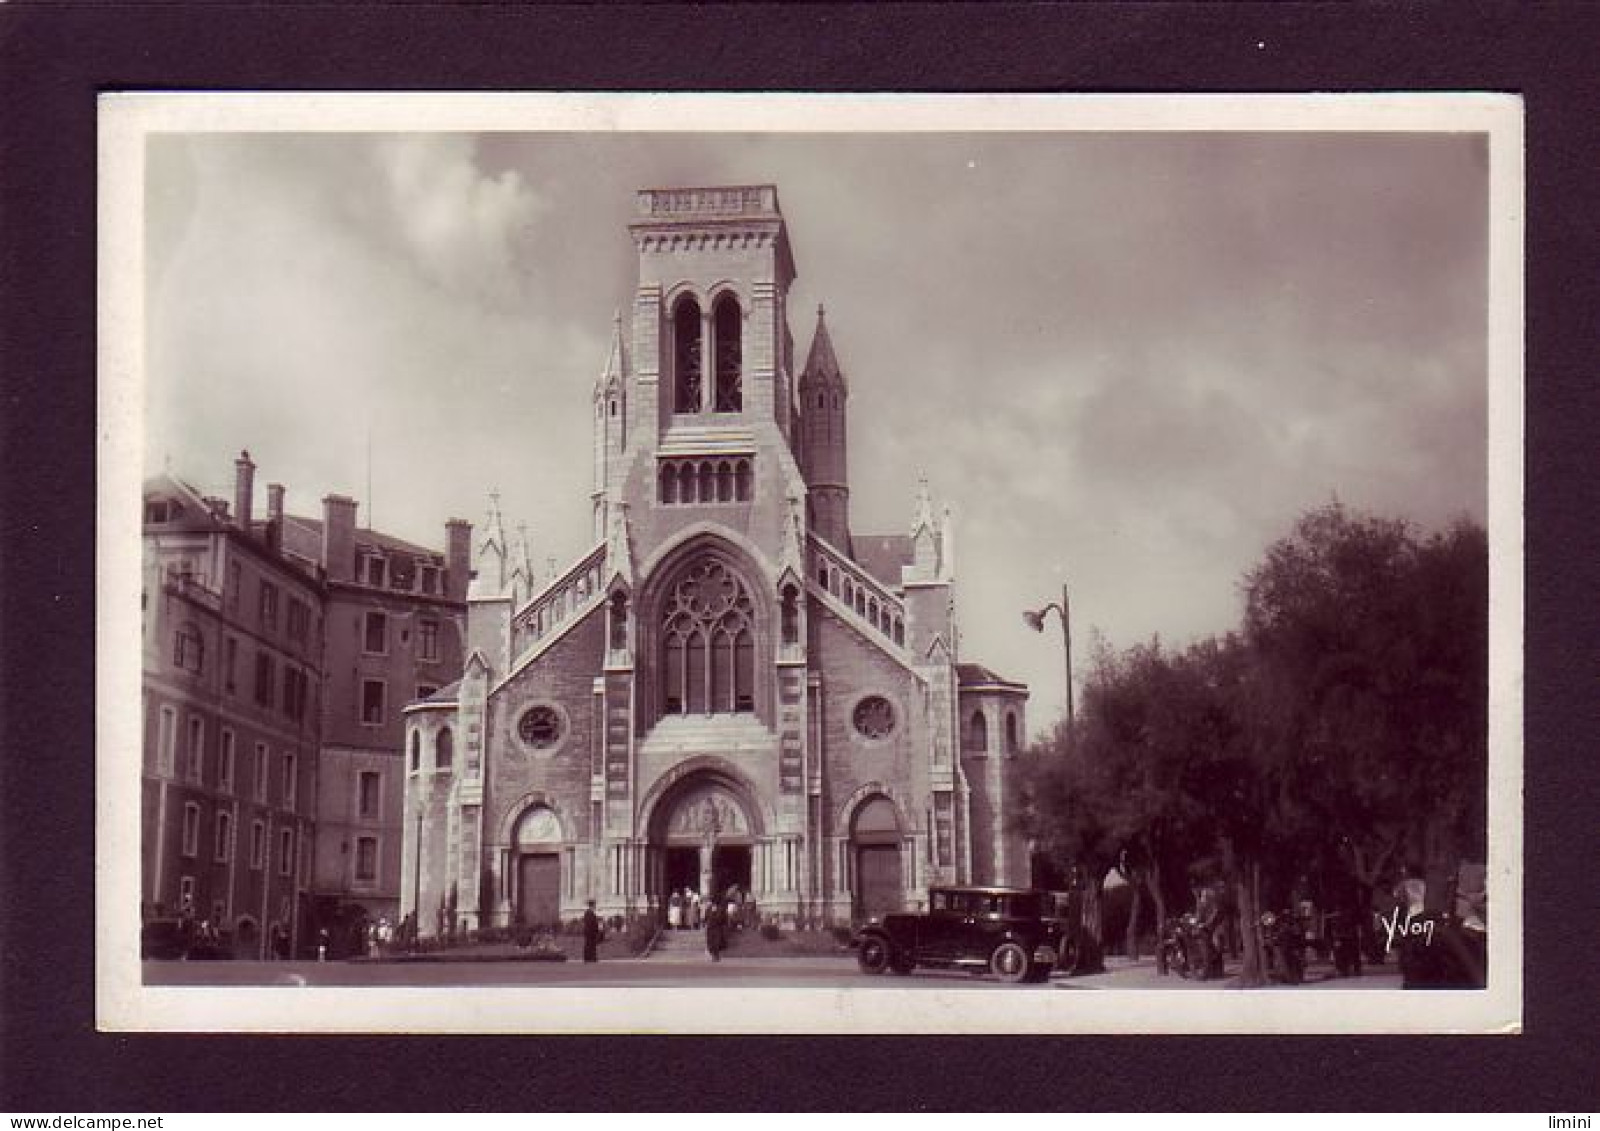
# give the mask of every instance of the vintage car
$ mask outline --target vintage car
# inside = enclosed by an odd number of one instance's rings
[[[943,887],[930,889],[927,913],[891,913],[860,928],[855,939],[859,968],[871,976],[888,971],[904,975],[921,966],[987,971],[1001,981],[1011,983],[1044,981],[1059,961],[1063,946],[1063,924],[1055,918],[1055,902],[1048,892],[999,887]]]

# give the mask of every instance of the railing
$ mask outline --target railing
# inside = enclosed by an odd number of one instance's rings
[[[638,193],[638,212],[645,216],[721,216],[758,215],[776,212],[776,191],[772,185],[642,190]]]
[[[883,638],[885,642],[904,648],[905,638],[904,632],[905,614],[903,603],[858,565],[814,536],[811,540],[811,574],[813,581],[855,617]]]
[[[599,595],[603,584],[603,571],[606,547],[602,543],[532,597],[515,618],[513,628],[519,647],[543,639]]]

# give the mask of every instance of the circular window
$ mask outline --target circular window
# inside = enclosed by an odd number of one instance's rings
[[[858,733],[869,739],[883,738],[893,731],[895,723],[893,708],[886,698],[879,696],[870,696],[859,701],[853,712],[853,723]]]
[[[548,748],[556,744],[562,737],[563,729],[561,716],[552,706],[540,705],[530,709],[523,714],[518,723],[518,734],[522,741],[536,749]]]

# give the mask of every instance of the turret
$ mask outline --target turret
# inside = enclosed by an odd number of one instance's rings
[[[824,539],[844,551],[849,552],[849,494],[847,460],[847,384],[839,366],[827,329],[824,306],[818,306],[816,327],[807,360],[799,381],[803,468],[807,480],[811,506],[811,527]]]

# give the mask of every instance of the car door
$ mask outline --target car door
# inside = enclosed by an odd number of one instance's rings
[[[937,891],[930,896],[929,911],[919,926],[917,949],[919,960],[939,962],[948,961],[953,958],[965,913],[964,893]]]

